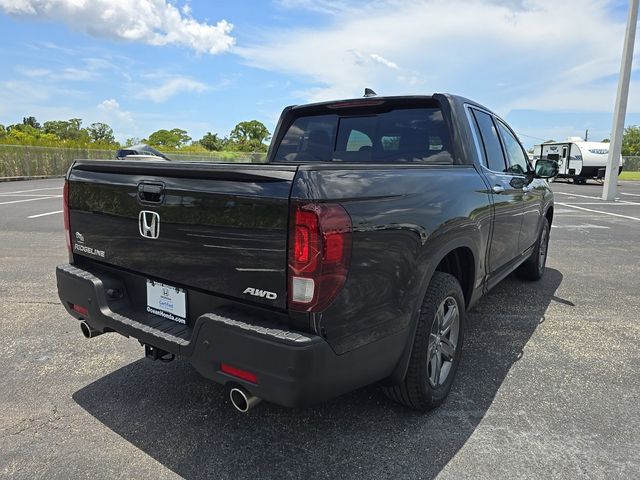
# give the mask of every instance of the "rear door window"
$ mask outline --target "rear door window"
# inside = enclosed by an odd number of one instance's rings
[[[506,164],[504,155],[496,127],[492,118],[489,114],[472,108],[473,115],[476,121],[476,125],[479,132],[483,146],[483,150],[485,155],[485,165],[491,170],[495,172],[506,172]]]
[[[408,108],[364,115],[331,115],[303,116],[296,118],[287,130],[274,156],[275,162],[297,162],[318,161],[447,164],[453,164],[450,136],[440,108]]]

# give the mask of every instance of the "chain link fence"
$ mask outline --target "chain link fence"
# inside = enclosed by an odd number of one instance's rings
[[[623,157],[624,161],[624,170],[627,171],[640,171],[640,156],[625,156],[627,157]]]
[[[43,176],[57,176],[64,175],[73,161],[77,159],[116,159],[116,150],[105,150],[82,148],[64,148],[12,145],[0,145],[0,177]],[[181,161],[237,162],[242,163],[263,163],[266,158],[266,153],[224,152],[212,152],[208,153],[167,153],[170,158]]]
[[[114,159],[116,155],[116,150],[104,150],[81,148],[63,148],[13,145],[0,145],[0,177],[39,176],[53,176],[64,175],[73,161],[77,159]],[[266,158],[266,153],[224,152],[212,152],[208,153],[168,153],[169,158],[181,161],[236,162],[241,163],[263,163]],[[640,171],[640,156],[629,156],[624,158],[624,171]]]

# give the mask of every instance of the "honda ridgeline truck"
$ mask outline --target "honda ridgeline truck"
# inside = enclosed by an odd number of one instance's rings
[[[178,355],[187,359],[202,376],[228,386],[232,403],[245,412],[262,399],[289,407],[309,405],[379,381],[389,397],[413,409],[428,410],[440,404],[449,392],[461,358],[466,313],[481,296],[515,270],[526,280],[539,280],[544,273],[550,229],[554,211],[552,193],[544,179],[558,174],[556,161],[538,161],[535,172],[511,127],[489,110],[470,100],[447,94],[427,96],[375,97],[288,107],[282,113],[264,164],[223,164],[174,161],[78,160],[70,167],[64,186],[64,218],[70,263],[56,268],[59,297],[70,315],[77,319],[86,338],[113,331],[140,340],[149,358],[168,361]]]

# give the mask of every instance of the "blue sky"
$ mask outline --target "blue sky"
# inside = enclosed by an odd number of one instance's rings
[[[477,100],[508,119],[527,147],[543,139],[582,135],[587,127],[594,141],[609,136],[628,5],[627,0],[379,0],[368,2],[341,0],[206,1],[126,0],[0,0],[0,124],[12,124],[31,114],[41,120],[82,118],[86,124],[101,120],[112,125],[118,138],[143,137],[160,128],[184,128],[195,140],[208,131],[226,135],[237,122],[256,118],[272,130],[284,105],[359,96],[367,85],[381,94],[425,94],[450,91]],[[640,42],[637,38],[627,125],[640,124]]]

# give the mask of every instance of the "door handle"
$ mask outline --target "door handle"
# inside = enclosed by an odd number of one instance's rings
[[[492,189],[493,193],[498,194],[505,192],[505,188],[503,186],[499,185],[496,185],[492,187]]]
[[[522,189],[523,193],[526,194],[530,192],[534,188],[530,186],[524,186]]]

